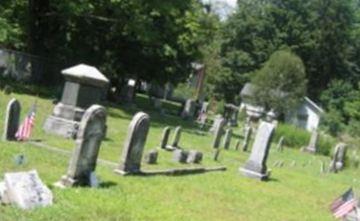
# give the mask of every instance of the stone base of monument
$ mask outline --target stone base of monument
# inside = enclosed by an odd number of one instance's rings
[[[62,188],[77,186],[79,185],[78,181],[73,179],[70,177],[66,175],[65,175],[61,177],[60,181],[59,181],[55,183],[54,184],[55,187]]]
[[[316,148],[308,147],[305,147],[301,148],[302,152],[312,153],[312,154],[316,153]]]
[[[79,122],[73,121],[58,117],[53,116],[49,116],[46,120],[43,126],[44,131],[47,133],[54,134],[67,138],[75,138],[79,126]]]
[[[126,171],[119,169],[115,169],[114,172],[119,175],[123,176],[132,175],[138,175],[143,173],[140,171]]]
[[[245,176],[251,178],[257,179],[263,181],[268,180],[270,176],[270,173],[268,172],[264,173],[260,173],[243,167],[239,168],[239,171]]]

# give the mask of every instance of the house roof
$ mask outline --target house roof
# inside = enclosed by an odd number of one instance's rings
[[[255,87],[254,85],[250,83],[246,83],[242,89],[240,93],[240,94],[242,97],[245,96],[252,96],[254,95]]]
[[[309,106],[313,107],[313,109],[317,111],[318,113],[322,113],[325,111],[313,101],[308,97],[306,96],[305,95],[304,100]]]

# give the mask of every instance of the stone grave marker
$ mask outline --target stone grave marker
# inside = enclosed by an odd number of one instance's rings
[[[230,146],[232,135],[232,129],[228,128],[230,129],[227,129],[225,133],[224,139],[223,143],[224,141],[223,147],[224,145],[224,149],[228,150]]]
[[[156,150],[152,150],[150,151],[146,154],[144,158],[146,163],[149,164],[156,164],[157,162],[158,155],[158,151]]]
[[[44,132],[54,134],[68,138],[75,138],[81,120],[85,112],[91,105],[99,103],[107,89],[109,81],[99,70],[91,66],[83,64],[81,64],[65,69],[61,72],[65,78],[65,84],[61,100],[54,108],[52,113],[46,120],[43,126]]]
[[[181,114],[182,118],[186,119],[190,119],[194,117],[196,108],[196,103],[195,101],[191,99],[187,99],[185,104],[184,107],[184,108]]]
[[[317,150],[318,133],[316,130],[315,130],[313,130],[311,136],[311,138],[309,144],[304,150],[305,151],[311,153],[315,153]]]
[[[62,177],[60,181],[56,185],[61,187],[82,186],[90,186],[90,176],[95,170],[99,151],[101,143],[105,136],[106,126],[106,111],[104,107],[97,105],[93,105],[87,109],[80,123],[80,127],[78,131],[76,142],[76,146],[69,164],[68,170],[66,175]]]
[[[346,152],[347,147],[345,143],[340,143],[336,145],[333,157],[332,156],[332,160],[330,164],[330,172],[335,172],[335,173],[343,169],[345,160]]]
[[[121,158],[120,163],[118,167],[115,172],[122,175],[132,174],[141,172],[141,162],[142,156],[148,133],[150,124],[150,120],[149,115],[143,112],[138,112],[133,118],[129,126],[128,131],[127,137],[125,142]]]
[[[277,151],[282,152],[283,150],[283,146],[284,138],[285,137],[281,136],[278,142],[276,149]]]
[[[181,136],[182,129],[181,126],[177,126],[175,129],[172,142],[170,147],[173,148],[179,148],[179,144]]]
[[[15,135],[18,129],[19,125],[19,121],[21,109],[20,103],[15,99],[14,98],[10,100],[7,106],[5,117],[4,128],[3,136],[3,140],[14,140],[16,139]]]
[[[223,130],[225,124],[225,120],[222,118],[221,118],[216,125],[214,136],[213,144],[212,145],[213,148],[219,148],[221,140],[221,139],[223,132],[224,128]]]
[[[212,125],[210,129],[209,130],[210,133],[214,133],[216,132],[216,128],[220,127],[219,126],[219,124],[225,124],[225,121],[223,117],[221,117],[223,116],[219,114],[217,115],[216,115]]]
[[[221,150],[218,148],[219,149],[215,149],[213,157],[214,161],[218,161],[218,159],[220,155]]]
[[[258,129],[253,146],[250,156],[248,160],[244,166],[239,169],[244,175],[251,178],[255,178],[260,180],[264,180],[268,179],[269,175],[266,164],[267,159],[273,134],[275,127],[273,124],[265,122],[261,122]]]
[[[160,148],[162,149],[166,149],[169,137],[171,131],[170,127],[165,127],[162,134],[162,140],[161,138]]]
[[[36,170],[31,171],[27,172],[5,173],[4,178],[4,189],[3,193],[4,195],[0,197],[4,203],[10,203],[15,205],[22,209],[32,209],[38,207],[42,207],[49,206],[53,204],[53,195],[49,188],[41,181]]]
[[[197,164],[201,162],[203,157],[203,154],[201,152],[194,150],[190,150],[186,161],[188,163],[195,163]]]
[[[242,149],[244,152],[247,151],[248,147],[252,132],[252,130],[251,126],[246,126],[245,129],[244,139],[243,142]]]
[[[175,162],[186,163],[187,161],[187,157],[188,159],[189,152],[181,149],[176,149],[173,153],[173,161]]]

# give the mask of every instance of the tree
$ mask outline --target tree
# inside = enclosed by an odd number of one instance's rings
[[[303,97],[306,90],[306,77],[305,68],[301,58],[289,51],[281,50],[282,51],[277,51],[271,55],[269,59],[261,69],[257,71],[252,80],[255,87],[255,96],[257,103],[263,106],[267,109],[272,109],[279,113],[283,113],[296,107],[296,106]]]

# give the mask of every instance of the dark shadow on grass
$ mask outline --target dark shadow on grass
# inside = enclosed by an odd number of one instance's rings
[[[101,182],[99,186],[99,188],[103,188],[106,189],[111,187],[119,185],[117,183],[110,181],[106,181],[108,182]]]
[[[269,177],[269,178],[263,181],[267,182],[281,182],[276,178]]]

